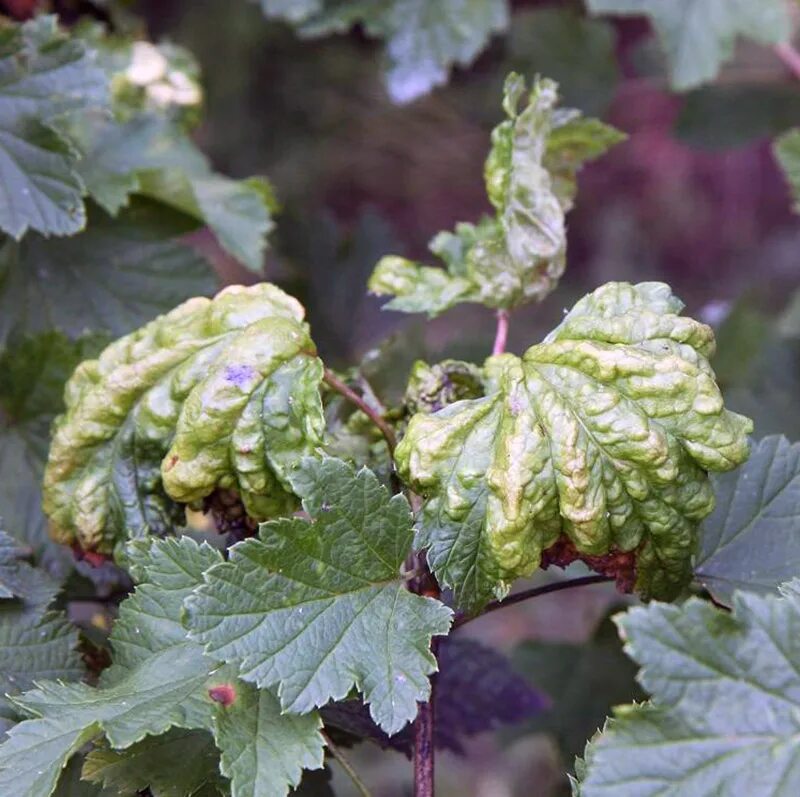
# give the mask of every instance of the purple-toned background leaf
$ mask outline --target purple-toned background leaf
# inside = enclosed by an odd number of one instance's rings
[[[438,646],[439,672],[435,677],[436,747],[462,753],[464,738],[495,729],[500,726],[530,720],[550,707],[550,699],[532,686],[514,670],[505,656],[468,638],[448,638]],[[333,704],[322,709],[322,714],[327,726],[348,736],[371,740],[384,748],[392,748],[411,756],[412,736],[410,725],[390,738],[374,724],[360,700],[352,699]]]

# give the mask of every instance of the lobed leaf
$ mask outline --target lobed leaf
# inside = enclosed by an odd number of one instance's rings
[[[322,433],[323,419],[318,386],[323,374],[298,303],[272,285],[231,286],[211,300],[195,298],[108,347],[97,360],[83,362],[66,386],[66,411],[56,423],[44,480],[44,504],[56,540],[79,543],[83,548],[111,551],[117,541],[170,530],[180,520],[181,504],[198,501],[218,488],[237,488],[249,515],[259,519],[290,510],[296,504],[287,475],[290,465],[304,455],[313,453]]]
[[[400,476],[426,499],[419,521],[416,545],[428,548],[428,562],[441,582],[453,588],[460,606],[475,611],[494,595],[503,598],[514,579],[531,573],[539,564],[542,552],[565,534],[583,554],[600,555],[613,551],[636,551],[637,590],[646,596],[672,598],[689,582],[698,522],[713,510],[714,501],[706,470],[731,470],[747,458],[750,420],[725,410],[708,359],[714,348],[713,332],[708,326],[678,315],[683,305],[663,283],[609,283],[580,300],[557,328],[520,358],[508,354],[490,358],[486,364],[488,388],[484,398],[460,401],[434,413],[414,415],[395,455]]]
[[[618,620],[628,653],[643,666],[638,679],[653,696],[652,704],[624,706],[615,710],[615,716],[588,746],[580,786],[581,797],[601,797],[623,793],[632,797],[663,795],[737,797],[742,794],[787,797],[800,790],[800,726],[800,603],[795,587],[780,597],[735,593],[731,616],[695,598],[680,606],[658,604],[632,609]]]
[[[565,213],[571,208],[576,190],[576,175],[584,162],[595,158],[623,138],[620,133],[596,120],[583,119],[577,111],[556,110],[557,85],[548,79],[536,79],[524,108],[518,108],[526,91],[524,80],[512,72],[506,80],[503,104],[508,119],[493,130],[492,145],[484,170],[488,196],[496,211],[495,218],[484,217],[478,225],[459,223],[453,233],[441,232],[431,241],[430,250],[444,261],[446,269],[424,266],[397,256],[383,257],[369,281],[370,290],[379,295],[395,296],[385,307],[405,312],[426,312],[432,317],[461,302],[478,302],[494,308],[510,308],[532,300],[539,301],[552,291],[563,272],[566,253]]]
[[[363,692],[372,716],[387,733],[394,733],[415,716],[418,701],[424,701],[431,692],[427,676],[437,667],[429,648],[431,636],[447,633],[453,613],[440,602],[409,593],[400,577],[400,568],[411,548],[412,534],[409,506],[402,496],[391,497],[374,475],[364,469],[356,473],[339,459],[305,460],[291,478],[313,523],[298,519],[274,521],[262,525],[257,539],[246,540],[230,549],[230,559],[206,572],[206,584],[186,601],[192,637],[205,645],[207,655],[237,664],[240,677],[261,687],[277,686],[282,709],[300,714],[346,696],[353,686]]]
[[[737,37],[746,37],[768,45],[786,41],[792,29],[788,5],[781,0],[761,0],[755,3],[750,0],[649,0],[586,0],[590,13],[649,17],[666,53],[672,87],[680,91],[689,89],[714,79],[723,63],[732,57]]]

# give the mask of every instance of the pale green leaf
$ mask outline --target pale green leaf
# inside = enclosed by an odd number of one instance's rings
[[[800,790],[800,599],[788,589],[785,597],[735,594],[732,614],[724,613],[709,603],[694,599],[681,606],[658,604],[632,609],[618,620],[628,653],[642,666],[639,679],[652,696],[652,704],[618,708],[603,732],[589,744],[580,790],[581,797],[739,797],[744,794],[765,797],[790,797]]]
[[[290,510],[295,504],[286,472],[299,457],[313,453],[321,438],[323,419],[318,387],[323,373],[298,302],[267,283],[250,287],[230,286],[211,300],[196,297],[108,347],[97,360],[83,362],[66,386],[67,409],[56,425],[44,481],[44,505],[57,540],[79,543],[83,548],[111,551],[117,541],[169,531],[180,519],[182,504],[198,501],[220,487],[238,489],[249,515],[261,519]]]
[[[779,0],[586,0],[590,13],[649,17],[666,53],[670,71],[671,85],[678,90],[686,90],[714,79],[723,63],[731,58],[738,37],[746,37],[768,45],[788,40],[792,29],[788,3]]]
[[[729,604],[735,589],[765,593],[777,590],[780,584],[800,573],[800,444],[790,444],[785,437],[773,436],[762,439],[754,446],[749,461],[732,473],[712,478],[717,505],[714,512],[702,523],[695,565],[695,576],[720,601]]]
[[[784,173],[793,197],[795,210],[800,212],[800,129],[793,129],[782,136],[775,142],[774,149],[775,155]]]
[[[107,80],[82,42],[59,31],[55,17],[43,16],[19,26],[6,24],[0,31],[0,187],[0,229],[18,239],[29,229],[48,235],[68,235],[79,231],[85,225],[85,212],[82,200],[83,184],[75,170],[76,154],[73,144],[58,125],[65,115],[103,106],[107,103]]]
[[[714,501],[706,470],[729,470],[747,459],[750,420],[726,410],[707,358],[715,347],[711,328],[678,314],[683,306],[664,283],[609,283],[581,299],[553,332],[519,358],[508,353],[486,361],[487,396],[414,416],[395,454],[400,476],[426,499],[419,521],[417,545],[428,548],[428,561],[441,582],[453,588],[460,605],[474,611],[493,596],[504,597],[514,579],[529,574],[539,565],[542,552],[564,535],[584,554],[601,555],[613,550],[636,551],[637,590],[647,596],[672,598],[689,582],[697,525],[713,509]]]
[[[95,748],[87,756],[81,773],[84,780],[103,785],[109,793],[127,797],[149,789],[154,797],[194,797],[202,788],[214,789],[222,780],[219,774],[219,756],[211,734],[205,731],[189,730],[175,728],[160,736],[149,736],[125,750],[115,750],[104,744]]]
[[[71,238],[52,240],[31,233],[20,244],[8,239],[0,248],[0,342],[4,342],[11,331],[38,332],[56,328],[75,338],[87,330],[104,330],[114,335],[124,334],[192,296],[211,293],[217,285],[207,260],[176,238],[192,228],[185,218],[153,203],[140,201],[115,220],[97,208],[90,208],[88,230]]]
[[[387,56],[386,83],[390,97],[397,103],[407,103],[446,83],[452,66],[469,66],[486,46],[491,36],[505,30],[509,24],[508,0],[376,0],[308,0],[289,2],[285,0],[261,0],[261,6],[267,16],[280,18],[298,26],[301,35],[318,36],[334,32],[345,32],[356,24],[361,24],[369,35],[385,39]]]
[[[576,190],[576,175],[584,162],[595,158],[623,138],[620,133],[596,120],[583,119],[577,111],[556,110],[557,88],[553,81],[537,78],[523,107],[519,108],[526,91],[524,80],[512,72],[506,80],[503,104],[508,119],[493,129],[491,149],[485,165],[486,190],[497,215],[493,218],[486,217],[478,224],[459,223],[454,233],[442,232],[431,241],[430,250],[444,261],[446,269],[424,266],[397,256],[386,256],[379,262],[368,284],[375,294],[395,296],[385,307],[406,312],[426,312],[432,317],[461,302],[478,302],[493,308],[510,308],[529,301],[541,301],[555,286],[564,269],[566,252],[565,214],[572,206]]]
[[[433,635],[448,633],[452,612],[440,602],[409,593],[400,577],[400,569],[413,541],[409,506],[402,496],[391,497],[370,471],[354,472],[340,460],[306,460],[293,476],[294,485],[314,523],[293,519],[262,524],[259,536],[232,547],[229,561],[214,567],[206,575],[206,585],[187,601],[192,636],[205,644],[207,654],[238,665],[241,678],[262,687],[276,685],[284,710],[301,713],[347,695],[353,686],[362,691],[375,721],[389,733],[396,732],[416,715],[417,701],[424,701],[430,693],[428,678],[437,665],[428,648]]]
[[[221,752],[221,772],[231,780],[231,797],[260,797],[264,795],[286,795],[290,787],[296,787],[300,782],[303,770],[314,770],[323,767],[324,742],[320,732],[322,722],[317,712],[300,716],[283,712],[279,700],[271,690],[259,689],[240,681],[236,687],[236,699],[229,707],[218,709],[214,726],[215,737]]]

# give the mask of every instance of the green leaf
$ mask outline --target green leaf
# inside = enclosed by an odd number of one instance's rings
[[[782,435],[763,438],[754,448],[749,461],[735,472],[714,477],[712,481],[717,503],[715,511],[702,523],[695,565],[695,576],[720,601],[729,604],[736,589],[763,593],[777,591],[780,584],[800,573],[800,444],[791,444]]]
[[[312,454],[322,435],[323,417],[318,387],[323,372],[298,303],[271,284],[229,287],[211,300],[196,297],[108,347],[97,360],[83,362],[66,386],[66,411],[56,424],[44,482],[44,506],[55,538],[91,549],[112,551],[116,541],[169,531],[180,519],[182,504],[198,501],[220,487],[237,489],[250,516],[263,518],[291,510],[296,505],[286,471],[300,456]]]
[[[800,789],[800,598],[788,589],[785,597],[736,593],[731,615],[695,598],[680,606],[658,604],[632,609],[618,620],[628,653],[643,667],[638,678],[653,697],[652,705],[619,707],[605,729],[588,747],[580,797],[647,797],[659,795],[738,797],[745,794],[767,797],[789,797]]]
[[[222,751],[221,772],[232,781],[232,797],[260,797],[264,795],[286,795],[289,787],[299,786],[303,770],[321,769],[324,758],[324,742],[321,734],[322,722],[317,712],[300,716],[283,713],[279,699],[270,691],[239,682],[236,688],[236,698],[231,705],[218,711],[214,727],[217,743]]]
[[[431,636],[448,633],[452,612],[440,602],[409,593],[400,577],[400,569],[413,541],[409,506],[402,496],[391,497],[370,471],[354,472],[340,460],[305,460],[292,478],[313,523],[297,519],[274,521],[262,525],[258,539],[247,540],[231,548],[230,560],[207,571],[205,585],[186,601],[193,637],[205,644],[207,654],[238,665],[241,678],[263,687],[277,684],[282,708],[301,713],[345,696],[354,686],[364,693],[374,720],[389,733],[394,733],[416,715],[417,701],[425,701],[430,693],[428,677],[437,667],[429,648]]]
[[[162,733],[174,726],[186,727],[188,721],[184,705],[201,691],[208,677],[208,665],[191,642],[157,653],[110,689],[96,689],[83,684],[66,684],[58,682],[44,682],[36,689],[14,699],[15,704],[34,718],[18,724],[9,732],[8,739],[0,748],[0,793],[14,794],[20,797],[48,797],[53,792],[61,770],[71,755],[89,741],[104,733],[113,747],[125,749],[148,735]]]
[[[36,559],[54,572],[63,573],[65,569],[65,551],[49,540],[41,504],[41,481],[48,445],[48,431],[52,420],[63,407],[63,388],[68,376],[81,360],[97,351],[98,341],[93,338],[83,338],[73,342],[58,332],[48,332],[35,337],[14,340],[11,346],[0,354],[0,449],[0,517],[4,518],[6,529],[31,548]]]
[[[793,197],[795,210],[800,213],[800,127],[786,133],[776,140],[774,147],[775,156],[784,173]]]
[[[210,788],[214,794],[223,781],[219,774],[219,756],[211,734],[205,731],[187,730],[175,728],[160,736],[149,736],[123,751],[117,751],[104,744],[95,748],[87,755],[81,775],[87,781],[102,785],[114,794],[131,795],[150,789],[154,797],[194,797],[202,788]]]
[[[427,0],[339,0],[321,3],[316,0],[289,3],[284,0],[262,0],[261,5],[266,15],[280,18],[299,26],[300,35],[317,36],[346,31],[356,24],[361,24],[369,35],[385,39],[387,56],[386,85],[390,96],[396,103],[407,103],[446,83],[451,66],[469,66],[486,46],[492,34],[504,31],[509,25],[508,0],[442,0],[432,3]]]
[[[746,37],[768,45],[788,40],[792,28],[788,4],[781,0],[679,0],[586,0],[590,13],[649,17],[666,53],[669,66],[671,86],[677,90],[687,90],[714,79],[723,63],[732,57],[737,37]]]
[[[413,416],[395,455],[400,476],[426,499],[419,521],[417,545],[428,548],[428,561],[440,582],[453,588],[459,605],[474,611],[493,596],[504,597],[514,579],[529,574],[539,565],[542,552],[564,535],[584,554],[601,555],[613,550],[636,551],[637,590],[646,596],[672,598],[689,582],[697,525],[713,509],[714,501],[706,470],[729,470],[747,459],[750,420],[725,410],[707,358],[714,350],[713,331],[705,325],[678,315],[683,306],[664,283],[609,283],[581,299],[553,332],[519,358],[509,354],[491,358],[486,362],[487,396],[454,404],[438,412]]]
[[[486,217],[477,225],[459,223],[454,233],[442,232],[433,239],[429,249],[443,260],[447,269],[424,266],[397,256],[387,256],[379,262],[369,282],[369,290],[379,295],[395,296],[385,307],[405,312],[426,312],[432,317],[461,302],[478,302],[494,308],[510,308],[529,301],[541,301],[555,286],[564,269],[566,250],[565,214],[572,206],[576,189],[576,175],[583,163],[597,157],[623,137],[618,132],[596,120],[582,119],[577,111],[556,111],[557,85],[546,79],[536,79],[524,109],[517,108],[526,92],[524,80],[512,72],[506,80],[503,105],[508,118],[492,132],[492,147],[485,165],[487,194],[497,213],[494,219]]]
[[[0,185],[4,186],[0,200],[0,229],[19,240],[29,228],[46,235],[70,235],[82,229],[85,223],[85,212],[82,200],[83,184],[75,170],[76,154],[73,143],[65,134],[61,123],[66,115],[105,105],[107,101],[107,80],[82,42],[59,31],[55,16],[42,16],[21,26],[7,25],[0,31],[0,72],[2,79],[0,90]]]
[[[23,558],[27,553],[13,537],[0,530],[0,696],[0,715],[8,717],[14,713],[6,697],[31,687],[34,681],[43,678],[60,678],[66,680],[76,680],[83,676],[84,669],[76,649],[78,638],[77,630],[68,621],[63,612],[47,611],[59,589],[59,584],[43,570],[32,566]]]
[[[85,232],[65,240],[49,240],[37,235],[29,235],[19,244],[9,240],[0,249],[0,344],[13,331],[38,332],[55,328],[75,338],[87,330],[105,330],[116,336],[126,333],[191,296],[211,293],[217,285],[207,260],[175,238],[190,229],[185,219],[154,203],[140,202],[115,220],[96,208],[89,210],[90,226]]]

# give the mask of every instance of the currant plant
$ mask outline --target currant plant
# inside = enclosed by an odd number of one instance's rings
[[[51,16],[0,29],[0,179],[8,189],[0,206],[0,424],[0,724],[0,795],[185,797],[330,794],[333,762],[363,795],[370,793],[342,750],[362,739],[409,755],[417,797],[433,796],[435,749],[463,751],[466,736],[559,710],[496,652],[458,633],[479,617],[548,592],[608,581],[643,602],[615,618],[647,700],[618,708],[575,763],[573,791],[583,796],[795,795],[800,788],[800,545],[795,534],[800,492],[800,448],[779,436],[750,443],[751,420],[726,408],[710,359],[717,345],[711,327],[682,314],[683,304],[665,283],[608,282],[577,301],[553,330],[518,356],[505,350],[513,312],[554,292],[567,264],[567,216],[576,201],[579,169],[625,139],[617,129],[561,105],[555,81],[509,74],[483,172],[493,214],[437,234],[429,244],[438,266],[387,254],[377,263],[367,286],[395,311],[435,316],[465,302],[488,307],[498,325],[483,362],[414,362],[401,399],[389,403],[369,382],[363,364],[338,374],[320,358],[302,305],[274,284],[232,285],[214,295],[210,271],[182,237],[202,225],[212,230],[221,248],[257,273],[276,204],[265,179],[232,180],[215,173],[189,137],[201,114],[198,69],[187,52],[81,24],[66,33]],[[468,63],[508,15],[505,2],[468,3],[480,24],[456,25],[463,3],[375,5],[263,2],[265,12],[317,33],[362,22],[368,33],[388,37],[390,90],[404,100],[442,81],[451,63]],[[60,597],[71,549],[81,575],[119,607],[112,623],[96,617],[79,633]],[[600,639],[590,651],[527,649],[543,679],[594,669],[609,661]],[[743,13],[720,22],[705,78],[717,67],[738,31],[773,41]],[[577,561],[595,572],[511,592],[520,579]],[[775,144],[793,188],[797,182],[797,132]],[[408,50],[412,11],[461,38],[417,31]],[[423,53],[422,79],[410,86],[408,53]],[[664,38],[678,35],[671,17],[659,8],[655,25]],[[594,10],[627,13],[629,4],[591,0]],[[675,80],[693,81],[676,61]],[[202,532],[201,512],[216,531]]]

